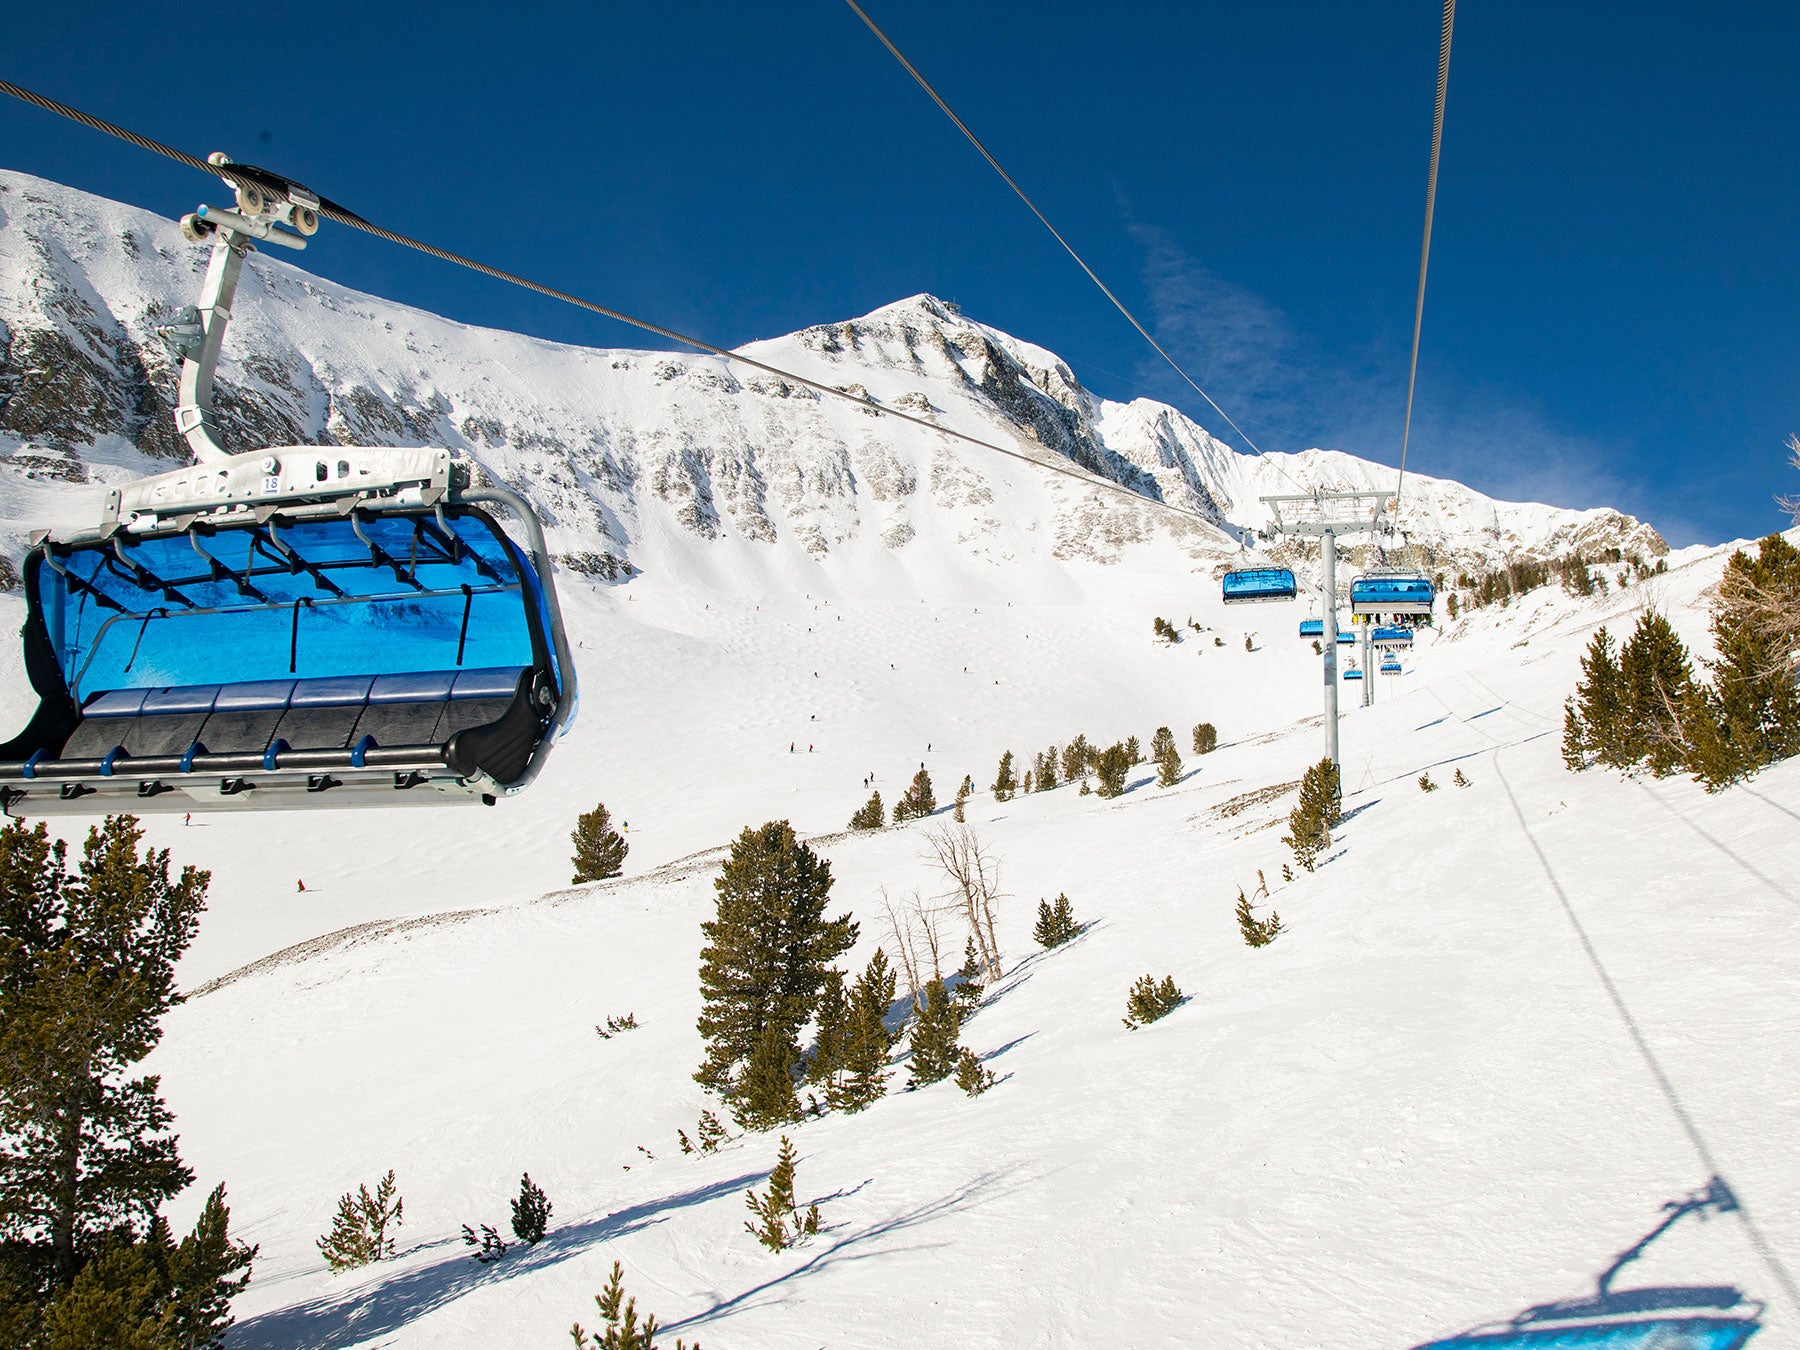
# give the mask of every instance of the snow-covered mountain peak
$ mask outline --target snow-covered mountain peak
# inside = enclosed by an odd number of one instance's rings
[[[1195,515],[1192,523],[1113,491],[1096,491],[896,417],[828,398],[808,386],[713,356],[573,347],[460,324],[327,282],[276,258],[255,255],[240,294],[220,376],[219,417],[229,443],[434,443],[465,451],[536,501],[556,549],[572,567],[611,580],[648,568],[697,566],[695,548],[772,549],[785,568],[923,548],[969,565],[1029,559],[1049,568],[1072,557],[1114,558],[1141,541],[1172,539],[1193,568],[1212,569],[1233,550],[1236,528],[1267,522],[1259,496],[1303,486],[1387,486],[1392,469],[1331,450],[1257,458],[1236,452],[1172,406],[1141,398],[1122,405],[1096,397],[1057,354],[976,321],[931,294],[912,295],[863,315],[744,345],[746,356],[1035,459],[1062,461]],[[31,526],[89,508],[63,485],[117,481],[184,458],[169,416],[174,374],[154,326],[195,297],[205,257],[166,219],[24,175],[0,173],[0,481],[0,526],[16,545]],[[1408,533],[1439,562],[1480,570],[1509,552],[1556,553],[1580,545],[1660,553],[1661,539],[1629,516],[1496,502],[1451,481],[1409,476]]]

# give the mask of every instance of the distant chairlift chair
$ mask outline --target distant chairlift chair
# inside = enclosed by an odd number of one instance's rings
[[[56,539],[40,532],[25,563],[24,667],[40,703],[24,732],[0,747],[0,803],[11,816],[492,801],[527,787],[576,711],[576,684],[542,530],[525,500],[503,487],[472,487],[472,465],[441,448],[300,447],[227,454],[213,438],[212,378],[243,257],[253,238],[299,248],[315,229],[317,198],[285,180],[234,164],[233,172],[270,180],[262,192],[236,187],[238,209],[184,217],[184,234],[215,244],[199,307],[164,333],[183,360],[177,421],[199,463],[107,492],[98,526]],[[523,528],[524,544],[511,539],[486,508],[504,506]]]

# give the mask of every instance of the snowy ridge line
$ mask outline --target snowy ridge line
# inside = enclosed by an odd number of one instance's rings
[[[1056,354],[971,319],[930,296],[908,297],[861,317],[745,344],[738,355],[794,375],[739,378],[720,356],[568,346],[465,325],[352,291],[258,253],[251,261],[220,376],[220,425],[234,444],[433,444],[464,453],[532,500],[564,565],[611,582],[693,563],[681,544],[747,542],[774,560],[804,552],[807,563],[857,551],[1116,561],[1126,547],[1172,536],[1198,561],[1221,561],[1237,550],[1225,531],[1264,523],[1261,493],[1315,485],[1391,486],[1391,468],[1333,450],[1253,457],[1233,450],[1168,404],[1098,398]],[[202,256],[164,219],[25,175],[0,171],[0,383],[17,382],[0,415],[0,533],[20,538],[47,518],[76,514],[95,489],[159,470],[184,456],[165,403],[172,376],[154,329],[193,297]],[[1409,538],[1437,550],[1437,564],[1483,570],[1509,552],[1535,557],[1611,546],[1658,556],[1667,548],[1651,528],[1615,512],[1498,502],[1452,481],[1409,474]],[[1017,474],[954,438],[998,448],[1055,477]]]

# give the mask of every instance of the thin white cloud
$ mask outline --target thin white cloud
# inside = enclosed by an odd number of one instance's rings
[[[1330,447],[1389,464],[1397,464],[1404,416],[1406,353],[1379,350],[1326,354],[1314,350],[1284,312],[1266,298],[1220,277],[1189,256],[1161,229],[1136,224],[1131,231],[1143,251],[1150,325],[1161,343],[1265,451]],[[1560,428],[1546,411],[1489,388],[1464,385],[1423,391],[1415,405],[1408,469],[1460,481],[1495,498],[1576,508],[1613,507],[1647,520],[1678,545],[1710,534],[1619,468],[1628,452]],[[1227,433],[1181,379],[1152,353],[1139,365],[1138,378],[1152,395],[1185,408],[1216,434]]]

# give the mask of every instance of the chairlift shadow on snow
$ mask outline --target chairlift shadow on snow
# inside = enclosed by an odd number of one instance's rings
[[[1658,1285],[1614,1290],[1611,1283],[1623,1267],[1638,1257],[1673,1224],[1690,1212],[1704,1219],[1709,1208],[1723,1215],[1739,1208],[1726,1182],[1715,1175],[1702,1190],[1663,1206],[1665,1217],[1636,1243],[1619,1254],[1597,1278],[1594,1293],[1530,1306],[1501,1322],[1491,1323],[1413,1347],[1422,1350],[1738,1350],[1760,1329],[1763,1304],[1730,1285]]]
[[[504,1259],[486,1265],[475,1262],[458,1239],[445,1238],[424,1247],[453,1247],[456,1254],[346,1293],[326,1295],[257,1315],[234,1325],[228,1337],[233,1350],[335,1350],[397,1333],[404,1327],[489,1282],[504,1280],[576,1257],[601,1243],[665,1222],[670,1212],[740,1193],[765,1179],[767,1171],[758,1171],[634,1205],[597,1218],[552,1229],[538,1245],[513,1247]]]

